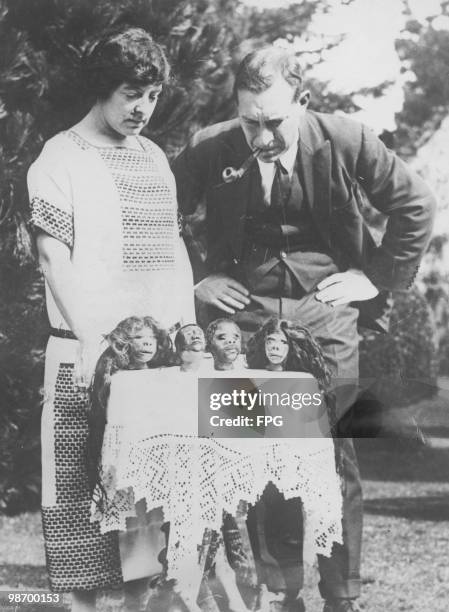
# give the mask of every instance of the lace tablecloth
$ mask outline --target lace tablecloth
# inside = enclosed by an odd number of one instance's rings
[[[167,555],[169,577],[178,578],[188,571],[195,559],[206,528],[221,530],[223,510],[235,515],[241,500],[255,504],[270,480],[286,498],[301,497],[303,505],[304,529],[304,559],[312,563],[318,553],[329,557],[334,542],[342,542],[341,512],[342,502],[340,483],[335,466],[333,439],[327,437],[315,438],[203,438],[197,436],[197,377],[171,370],[121,372],[113,376],[102,456],[103,480],[108,500],[102,513],[93,505],[93,520],[99,520],[103,532],[126,529],[126,518],[135,516],[135,502],[145,498],[148,509],[162,506],[165,520],[170,521],[170,534]],[[275,373],[262,372],[267,378]],[[242,376],[248,377],[249,369]]]

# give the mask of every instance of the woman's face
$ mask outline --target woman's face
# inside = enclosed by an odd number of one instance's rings
[[[131,136],[139,134],[143,128],[147,125],[154,111],[157,101],[162,89],[162,85],[135,85],[123,83],[105,100],[98,100],[97,107],[102,121],[105,127],[122,136]]]
[[[132,337],[130,347],[130,364],[133,368],[138,369],[146,368],[148,363],[153,359],[157,352],[157,339],[154,334],[153,330],[149,327],[145,327],[140,330]]]
[[[289,344],[286,335],[280,331],[276,331],[266,336],[265,343],[265,351],[268,362],[268,367],[271,369],[282,369],[287,357],[289,350]]]
[[[222,322],[217,327],[210,343],[210,349],[217,364],[231,365],[237,358],[241,351],[241,334],[239,328],[232,322]]]

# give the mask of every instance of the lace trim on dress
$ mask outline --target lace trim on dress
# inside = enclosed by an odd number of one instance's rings
[[[73,247],[74,232],[73,227],[73,217],[68,213],[60,209],[41,198],[37,197],[33,197],[31,201],[31,222],[33,226],[41,229],[64,243],[71,248]]]

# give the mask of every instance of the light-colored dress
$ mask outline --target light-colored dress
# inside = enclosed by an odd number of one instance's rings
[[[79,302],[93,334],[109,333],[122,319],[132,315],[151,315],[168,329],[194,321],[193,286],[191,268],[178,225],[175,183],[164,154],[155,144],[143,137],[137,138],[142,150],[119,147],[93,147],[72,130],[57,135],[47,142],[39,157],[30,168],[28,178],[33,224],[69,246],[74,269],[81,280]],[[116,534],[101,534],[98,526],[90,522],[90,502],[84,460],[86,435],[85,400],[73,385],[73,373],[78,341],[50,336],[46,354],[45,379],[45,398],[42,419],[42,511],[48,570],[51,587],[56,590],[91,589],[121,584],[122,579]],[[46,301],[50,323],[53,328],[69,329],[47,286]]]

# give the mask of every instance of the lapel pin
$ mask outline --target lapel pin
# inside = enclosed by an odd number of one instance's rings
[[[237,169],[231,166],[225,168],[222,173],[222,178],[225,183],[232,183],[243,177],[243,176],[247,171],[252,163],[257,157],[261,149],[255,149],[252,153],[244,162],[241,167]]]

